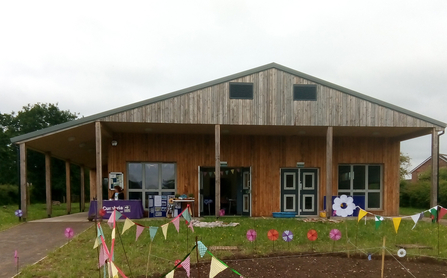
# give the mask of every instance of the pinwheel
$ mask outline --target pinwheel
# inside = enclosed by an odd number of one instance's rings
[[[329,234],[330,239],[332,239],[333,241],[337,241],[342,238],[341,232],[337,229],[332,229]]]
[[[251,229],[247,231],[246,236],[249,241],[252,242],[256,240],[257,234],[255,230]]]
[[[22,217],[23,213],[22,210],[19,209],[15,211],[15,215],[18,217]]]
[[[282,237],[284,241],[289,242],[293,239],[293,233],[291,231],[287,230],[283,232]]]
[[[318,238],[318,234],[317,234],[316,230],[312,229],[308,231],[307,236],[308,239],[313,242],[314,241]]]
[[[269,240],[271,240],[273,244],[273,251],[274,249],[274,242],[278,239],[279,235],[278,231],[274,229],[272,229],[268,231],[268,236]]]
[[[67,237],[69,239],[73,237],[74,236],[74,232],[72,228],[69,227],[65,229],[65,237]]]

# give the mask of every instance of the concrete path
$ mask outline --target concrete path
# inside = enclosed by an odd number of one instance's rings
[[[14,276],[17,272],[14,257],[15,250],[18,250],[19,260],[19,267],[20,269],[28,265],[33,264],[41,260],[50,252],[58,248],[69,241],[65,236],[65,230],[68,226],[73,229],[75,236],[93,225],[93,223],[87,220],[87,212],[69,215],[44,219],[24,223],[4,231],[0,232],[0,278],[9,278]]]

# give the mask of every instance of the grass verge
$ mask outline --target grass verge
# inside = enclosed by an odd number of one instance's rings
[[[366,256],[367,254],[380,255],[383,236],[387,237],[387,248],[397,252],[396,244],[418,244],[432,247],[432,250],[407,250],[407,256],[433,256],[447,259],[447,227],[422,221],[413,229],[414,224],[411,218],[402,220],[397,235],[392,221],[387,219],[381,223],[380,227],[376,230],[374,221],[369,216],[367,221],[348,220],[340,223],[308,223],[297,219],[249,218],[238,217],[234,218],[227,217],[222,220],[226,222],[236,222],[241,224],[235,227],[213,228],[195,228],[195,234],[188,230],[183,220],[180,224],[180,233],[177,232],[173,225],[169,225],[167,240],[164,239],[161,229],[159,229],[152,243],[148,274],[163,273],[171,269],[174,265],[175,260],[183,258],[191,249],[194,245],[195,235],[207,246],[238,246],[240,251],[236,252],[222,251],[213,251],[214,256],[222,260],[243,256],[254,257],[282,253],[302,253],[311,252],[316,253],[345,252],[349,249],[351,254],[355,253]],[[49,254],[47,258],[39,263],[25,268],[19,277],[89,277],[102,276],[97,268],[98,258],[97,249],[93,249],[96,232],[92,222],[92,227],[72,240],[69,244]],[[130,277],[145,276],[151,240],[147,228],[135,242],[135,235],[136,227],[134,226],[122,234],[116,234],[115,257],[116,264]],[[145,226],[160,226],[170,221],[166,219],[134,221]],[[338,241],[332,241],[329,237],[330,229],[339,229],[342,233],[342,238]],[[255,242],[249,242],[246,238],[247,229],[255,229],[258,235]],[[281,235],[286,230],[293,231],[294,237],[290,244],[282,240]],[[280,235],[279,239],[273,242],[268,239],[267,234],[270,229],[276,229]],[[318,233],[318,239],[314,242],[310,242],[307,238],[307,231],[314,228]],[[107,242],[110,246],[111,230],[106,223],[102,223]],[[198,259],[202,262],[210,261],[210,256]],[[191,257],[191,264],[196,262],[195,251]],[[118,222],[119,232],[123,227],[123,222]],[[439,251],[438,248],[438,228],[439,230]],[[214,221],[208,217],[205,221]]]

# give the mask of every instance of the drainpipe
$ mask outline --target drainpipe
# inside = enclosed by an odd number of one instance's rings
[[[19,205],[19,209],[21,209],[21,198],[20,200],[21,192],[21,186],[20,163],[20,150],[19,145],[16,145],[17,154],[16,159],[17,157],[17,169],[18,183],[18,187]],[[19,217],[19,221],[21,221],[21,217]]]
[[[438,164],[437,171],[437,205],[439,205],[439,160],[440,144],[440,136],[442,136],[445,132],[445,130],[442,131],[442,132],[438,134],[438,138],[437,155]]]

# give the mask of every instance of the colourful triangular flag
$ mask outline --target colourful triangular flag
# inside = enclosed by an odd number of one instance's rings
[[[234,174],[234,169],[231,169],[231,173]]]
[[[190,277],[190,256],[188,256],[181,264],[185,270],[187,274],[187,277]]]
[[[437,222],[438,216],[437,206],[434,207],[430,209],[430,212],[433,216],[433,221],[431,222],[434,222],[432,223]]]
[[[122,216],[122,214],[118,211],[116,209],[115,217],[115,221],[119,220]]]
[[[397,218],[393,218],[393,221],[396,233],[398,232],[398,229],[401,221],[401,217],[395,217]]]
[[[102,236],[105,240],[105,238],[102,228],[99,224],[98,222],[97,233],[97,237],[98,237]]]
[[[194,230],[192,222],[190,222],[188,226],[192,231],[194,234]]]
[[[184,219],[188,222],[191,222],[191,217],[189,211],[189,207],[188,207],[183,211],[182,215]]]
[[[96,249],[100,244],[100,239],[97,237],[96,237],[93,249]]]
[[[158,228],[159,227],[153,226],[152,225],[149,229],[150,236],[151,238],[151,240],[152,242],[157,232]]]
[[[110,264],[112,275],[113,278],[117,278],[119,277],[118,275],[118,271],[116,267],[113,262],[110,262],[111,266]]]
[[[115,239],[115,228],[113,228],[112,233],[112,239]]]
[[[375,218],[375,229],[377,230],[379,227],[381,223],[381,222],[385,219],[381,216],[376,215]]]
[[[210,270],[209,277],[212,278],[214,277],[221,272],[227,268],[227,266],[225,265],[220,261],[214,257],[212,257],[211,265]]]
[[[174,278],[174,273],[175,269],[174,269],[168,273],[165,277],[168,278]]]
[[[412,229],[414,229],[416,227],[417,223],[420,219],[420,213],[416,214],[411,216],[411,217],[415,224],[414,225]]]
[[[358,217],[358,223],[366,214],[367,216],[367,211],[364,210],[360,208],[359,210]]]
[[[167,232],[169,224],[168,222],[167,224],[165,224],[161,226],[163,234],[165,238],[166,241],[167,237]]]
[[[103,266],[106,260],[105,255],[104,249],[101,245],[101,247],[99,251],[99,267]]]
[[[131,220],[128,218],[127,217],[124,223],[122,234],[124,234],[124,232],[134,225],[136,224]]]
[[[198,248],[200,256],[203,257],[205,254],[207,250],[207,247],[200,241],[198,241]]]
[[[438,219],[442,219],[445,214],[447,213],[447,209],[443,208],[441,208],[438,215]]]
[[[113,224],[115,220],[115,217],[116,213],[115,215],[116,210],[114,210],[110,216],[107,222],[110,228],[112,228]]]
[[[138,238],[140,236],[143,231],[145,227],[144,227],[137,225],[136,228],[136,242]]]
[[[176,218],[172,220],[172,222],[174,225],[178,233],[179,231],[179,217],[176,217]]]

